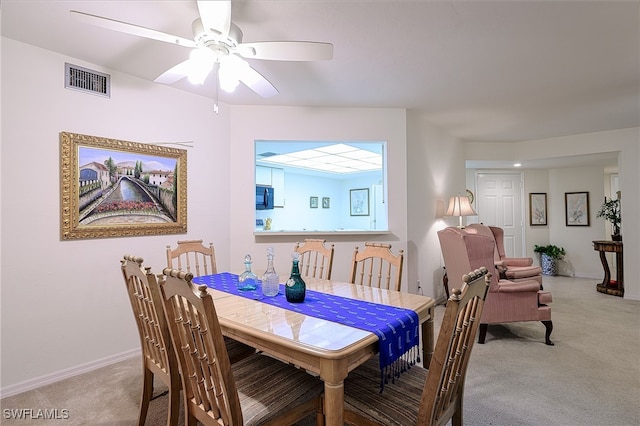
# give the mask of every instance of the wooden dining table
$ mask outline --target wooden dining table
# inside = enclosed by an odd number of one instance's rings
[[[344,397],[344,380],[351,371],[378,353],[379,339],[375,333],[303,314],[244,297],[208,288],[213,297],[220,324],[224,334],[288,363],[295,365],[319,376],[324,383],[324,408],[326,426],[343,425]],[[434,327],[433,323],[435,303],[433,299],[425,296],[358,285],[343,282],[306,278],[307,289],[338,296],[409,309],[417,313],[421,326],[422,359],[423,365],[429,366],[434,346]]]

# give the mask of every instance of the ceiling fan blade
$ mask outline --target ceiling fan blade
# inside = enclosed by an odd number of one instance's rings
[[[198,0],[197,3],[201,21],[205,30],[210,29],[217,31],[225,38],[228,36],[231,23],[231,1],[211,0]]]
[[[132,24],[98,16],[76,11],[71,9],[70,14],[73,18],[91,25],[97,26],[120,32],[169,43],[189,47],[196,47],[196,43],[192,40]]]
[[[320,42],[290,41],[272,41],[270,42],[264,42],[242,43],[238,45],[236,52],[246,58],[289,61],[310,61],[329,60],[333,58],[333,44]]]
[[[249,71],[247,71],[240,76],[239,79],[244,84],[262,97],[267,98],[277,95],[279,93],[277,89],[263,76],[258,72],[252,68],[249,68]]]
[[[279,92],[264,76],[247,64],[245,62],[244,66],[235,67],[235,71],[238,79],[240,81],[255,92],[264,98],[268,98],[277,95]],[[233,61],[244,61],[234,55],[230,55],[226,60]]]
[[[192,68],[192,59],[187,59],[166,71],[155,79],[154,82],[159,83],[168,84],[172,84],[188,76],[189,72]]]

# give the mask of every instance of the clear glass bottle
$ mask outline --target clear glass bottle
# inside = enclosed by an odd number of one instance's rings
[[[244,259],[245,271],[240,275],[238,285],[238,289],[243,291],[254,290],[257,288],[257,276],[251,271],[251,267],[252,263],[251,257],[248,253]]]
[[[292,256],[293,260],[292,265],[291,275],[286,284],[285,289],[285,293],[287,301],[293,303],[301,303],[305,300],[306,285],[300,274],[299,267],[299,253],[294,252]]]
[[[267,248],[267,253],[268,265],[266,270],[262,277],[262,292],[264,296],[272,297],[277,295],[279,291],[279,276],[274,267],[273,262],[273,248]]]

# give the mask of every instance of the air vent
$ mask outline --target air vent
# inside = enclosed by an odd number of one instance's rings
[[[110,97],[110,75],[102,73],[67,63],[65,63],[65,88],[81,91],[105,97]]]

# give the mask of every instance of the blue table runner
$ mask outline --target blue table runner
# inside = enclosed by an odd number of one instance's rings
[[[247,298],[313,317],[361,329],[374,333],[378,336],[381,372],[381,389],[389,379],[393,380],[406,370],[419,361],[419,319],[417,314],[412,310],[349,298],[310,290],[306,291],[305,301],[301,303],[291,303],[287,301],[284,292],[284,285],[280,284],[280,290],[277,296],[265,297],[262,293],[260,280],[256,290],[242,291],[237,288],[239,276],[231,273],[221,273],[193,278],[193,283],[206,285],[210,288]]]

